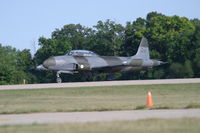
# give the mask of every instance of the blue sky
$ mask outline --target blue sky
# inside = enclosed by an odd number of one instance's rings
[[[0,0],[0,43],[5,46],[6,45],[11,45],[11,46],[21,50],[25,48],[30,49],[34,51],[34,47],[33,45],[38,43],[38,38],[42,36],[49,38],[52,32],[57,28],[62,28],[64,25],[72,23],[75,24],[79,23],[82,25],[89,27],[96,25],[99,20],[105,21],[107,19],[113,20],[117,23],[125,25],[127,21],[133,21],[139,17],[145,18],[147,14],[152,11],[156,11],[164,14],[170,16],[175,15],[182,16],[186,17],[190,19],[196,18],[200,19],[200,0]]]

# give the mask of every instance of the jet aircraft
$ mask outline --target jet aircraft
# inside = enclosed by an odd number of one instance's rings
[[[41,65],[37,66],[37,70],[50,70],[57,71],[57,82],[61,84],[62,80],[60,76],[61,73],[65,73],[72,74],[80,72],[99,72],[97,73],[106,72],[112,73],[117,72],[129,72],[143,69],[154,68],[152,67],[157,66],[167,63],[162,61],[154,59],[150,59],[149,51],[149,47],[147,39],[143,37],[140,43],[137,53],[133,56],[129,57],[109,56],[100,56],[91,51],[85,50],[73,50],[66,54],[67,55],[55,56],[51,57],[45,60]]]

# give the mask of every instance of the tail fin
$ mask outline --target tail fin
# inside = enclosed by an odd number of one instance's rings
[[[144,36],[141,41],[137,52],[135,56],[135,57],[145,59],[145,60],[150,59],[149,52],[149,46],[148,41]]]

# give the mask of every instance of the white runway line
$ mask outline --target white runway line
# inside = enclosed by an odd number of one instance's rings
[[[189,79],[169,79],[151,80],[134,80],[116,81],[106,81],[88,82],[81,82],[63,83],[56,83],[40,84],[36,84],[18,85],[0,85],[0,90],[5,90],[22,89],[30,89],[47,88],[58,88],[75,87],[81,87],[98,86],[114,86],[131,85],[139,85],[156,84],[171,84],[188,83],[200,83],[200,78],[191,78]]]
[[[0,115],[0,125],[5,125],[26,124],[31,124],[36,123],[40,124],[47,123],[64,123],[68,122],[71,123],[82,122],[80,123],[89,122],[107,121],[126,120],[134,120],[150,118],[168,118],[166,119],[173,118],[200,118],[200,109],[174,109],[170,110],[143,110],[123,111],[115,111],[95,112],[75,112],[47,113],[22,114]]]

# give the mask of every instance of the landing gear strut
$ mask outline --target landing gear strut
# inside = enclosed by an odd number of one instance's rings
[[[61,72],[59,70],[56,75],[57,76],[57,80],[56,78],[57,83],[61,83],[62,81],[61,77],[60,76]]]
[[[62,78],[61,80],[60,74],[62,73],[73,74],[78,72],[74,71],[57,71],[56,77],[57,77],[56,81],[58,82],[56,83],[62,83]]]

